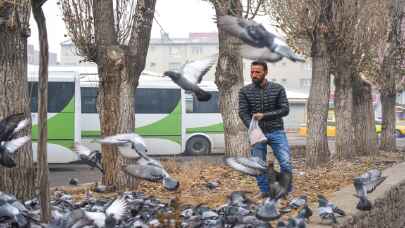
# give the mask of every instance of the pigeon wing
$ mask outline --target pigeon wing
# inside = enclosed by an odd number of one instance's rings
[[[10,137],[14,130],[18,125],[19,122],[23,120],[24,120],[25,116],[24,113],[17,113],[19,114],[15,114],[8,116],[0,121],[0,141],[5,141]]]
[[[245,157],[235,157],[235,160],[244,166],[245,166],[252,169],[257,169],[262,170],[264,171],[268,169],[268,168],[264,162],[258,158],[254,157],[247,158]]]
[[[27,136],[23,136],[25,137],[20,137],[12,140],[5,143],[4,146],[9,153],[13,153],[19,148],[29,141],[31,138]]]
[[[73,151],[79,155],[80,157],[80,155],[84,155],[88,157],[91,153],[92,151],[87,147],[79,143],[75,143],[73,147]]]
[[[203,77],[211,68],[216,62],[217,58],[217,54],[209,58],[201,60],[198,60],[192,61],[184,65],[181,72],[184,78],[185,77],[190,83],[194,84],[197,84],[201,82]]]
[[[263,173],[259,170],[250,168],[245,166],[241,164],[233,157],[229,157],[224,159],[224,163],[231,167],[232,168],[236,170],[245,174],[253,176],[257,176]]]
[[[116,199],[106,210],[106,214],[107,216],[112,215],[117,221],[119,220],[126,214],[128,205],[126,201],[122,198],[118,198],[120,199]]]
[[[123,168],[125,172],[132,176],[151,181],[158,181],[162,179],[163,178],[163,174],[160,168],[152,166],[148,166],[140,164],[130,164],[132,165],[124,166]]]
[[[270,62],[272,63],[280,61],[283,57],[279,54],[273,52],[269,49],[267,47],[259,48],[244,44],[245,45],[241,45],[240,54],[241,52],[242,57],[252,60],[260,60]]]

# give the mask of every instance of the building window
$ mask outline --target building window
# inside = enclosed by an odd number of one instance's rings
[[[155,62],[151,62],[150,65],[150,67],[155,67],[156,65],[156,63]]]
[[[303,88],[309,88],[311,84],[311,79],[307,78],[302,78],[304,79],[300,79],[300,87]]]
[[[271,78],[270,81],[275,82],[278,80],[275,78]]]

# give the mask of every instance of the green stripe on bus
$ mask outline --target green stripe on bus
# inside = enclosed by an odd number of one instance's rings
[[[74,97],[63,110],[47,120],[48,135],[48,139],[61,140],[69,140],[73,141],[74,137]],[[38,139],[38,124],[32,126],[32,139],[34,140]]]
[[[219,123],[211,125],[205,127],[201,127],[191,128],[186,129],[186,133],[195,133],[199,132],[204,133],[222,133],[224,132],[224,128],[223,123]]]
[[[73,140],[48,140],[48,144],[56,144],[66,148],[70,150],[73,148],[74,142]],[[33,142],[37,143],[37,140],[33,140]]]

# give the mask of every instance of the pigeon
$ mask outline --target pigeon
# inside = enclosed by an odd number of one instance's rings
[[[14,152],[30,140],[30,137],[26,136],[24,136],[4,142],[1,142],[0,147],[0,163],[1,165],[6,167],[11,168],[16,166],[16,162],[14,160],[12,156],[13,156]]]
[[[96,150],[92,151],[88,148],[85,146],[78,143],[75,143],[74,148],[73,146],[73,151],[77,153],[80,159],[88,165],[93,168],[97,168],[98,169],[104,174],[104,171],[101,166],[101,155],[100,151]]]
[[[128,174],[135,177],[141,178],[150,181],[158,182],[156,181],[162,181],[163,185],[167,190],[171,191],[176,190],[179,186],[179,181],[175,180],[167,173],[163,167],[154,165],[153,163],[146,163],[148,162],[142,163],[143,162],[135,164],[127,165],[123,165],[123,170]]]
[[[119,152],[120,152],[123,157],[131,159],[138,159],[140,156],[140,154],[144,155],[147,151],[146,143],[145,142],[142,137],[135,133],[126,133],[122,134],[118,134],[110,136],[104,138],[99,140],[100,143],[105,144],[113,144],[118,145]]]
[[[215,55],[207,59],[192,61],[188,61],[183,65],[179,71],[164,71],[163,76],[169,77],[175,83],[183,89],[187,91],[193,92],[199,101],[208,101],[211,97],[210,93],[202,89],[197,85],[201,82],[204,75],[209,71],[212,66],[216,63],[217,55]]]
[[[24,128],[29,125],[30,122],[28,118],[25,118],[25,114],[23,113],[17,113],[19,114],[15,114],[8,116],[0,121],[0,142],[9,141],[14,138],[17,133]]]
[[[301,195],[301,196],[294,198],[289,202],[289,207],[296,209],[297,209],[306,205],[307,203],[307,196],[305,195]]]
[[[356,192],[356,197],[359,198],[359,202],[356,206],[357,209],[362,210],[371,210],[372,206],[372,203],[368,200],[367,195],[367,193],[370,193],[375,190],[377,186],[381,184],[386,178],[387,177],[383,177],[381,171],[380,171],[376,169],[373,169],[368,171],[360,176],[353,179],[353,184],[355,188]]]
[[[274,34],[266,30],[262,25],[257,23],[252,20],[226,15],[219,18],[218,21],[218,26],[224,30],[231,35],[237,37],[249,46],[242,47],[241,52],[242,56],[248,58],[258,60],[256,59],[272,62],[276,62],[280,60],[284,57],[289,59],[294,62],[304,62],[304,60],[295,54],[288,46],[285,41],[281,39]],[[264,50],[263,48],[267,48],[269,51]],[[251,46],[252,48],[248,47]]]
[[[27,226],[28,222],[24,215],[22,213],[19,209],[8,202],[2,199],[1,201],[0,199],[0,218],[6,218],[11,219],[12,224],[13,223],[15,223],[19,226],[16,227],[23,227]]]
[[[69,185],[77,186],[79,184],[79,180],[76,178],[71,178],[69,181]]]
[[[254,160],[242,159],[239,158],[241,157],[225,157],[224,159],[224,163],[234,169],[244,174],[252,176],[259,176],[265,173],[265,169],[264,171],[259,163],[257,163],[255,164]],[[249,168],[246,164],[250,165],[250,167]],[[255,167],[256,165],[256,169]]]
[[[335,205],[327,200],[324,196],[319,194],[318,196],[319,210],[319,215],[322,220],[328,220],[332,222],[333,223],[337,223],[336,216],[335,218],[335,213],[341,215],[341,216],[345,216],[346,213]]]
[[[277,206],[277,199],[266,198],[264,202],[257,208],[256,215],[257,218],[267,221],[271,220],[275,220],[279,218],[281,216],[277,209],[276,204]]]

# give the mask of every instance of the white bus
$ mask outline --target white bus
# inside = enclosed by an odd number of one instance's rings
[[[168,78],[149,77],[151,76],[141,76],[135,96],[135,132],[144,137],[150,154],[157,155],[174,155],[179,154],[198,155],[214,153],[223,153],[224,146],[223,125],[218,103],[218,93],[216,85],[212,82],[202,82],[199,86],[213,94],[208,102],[200,102],[190,94],[181,89]],[[77,71],[70,71],[57,70],[50,68],[49,74],[48,159],[48,163],[65,163],[77,160],[77,156],[71,151],[74,142],[80,142],[93,149],[100,149],[100,145],[93,140],[100,137],[100,127],[99,118],[96,108],[96,100],[98,85],[98,77],[96,73],[85,71],[81,73]],[[29,77],[33,124],[33,140],[34,160],[36,156],[36,121],[37,115],[36,111],[37,87],[35,77]],[[287,91],[287,95],[290,101],[305,104],[307,97]]]

